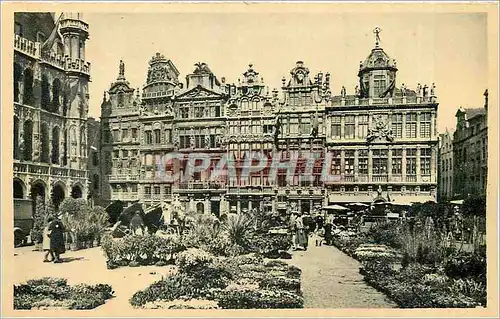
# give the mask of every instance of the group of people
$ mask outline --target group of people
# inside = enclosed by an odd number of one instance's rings
[[[65,228],[62,222],[58,218],[50,215],[47,219],[47,222],[43,232],[43,236],[42,247],[45,252],[44,258],[44,262],[62,263],[60,256],[61,254],[65,253],[65,242],[64,238]]]
[[[290,217],[290,229],[292,233],[292,246],[294,250],[307,250],[309,245],[309,238],[312,234],[316,234],[316,246],[321,246],[324,240],[328,246],[331,244],[333,224],[330,216],[325,218],[319,212],[312,215],[308,212],[301,213],[303,212],[294,211]]]

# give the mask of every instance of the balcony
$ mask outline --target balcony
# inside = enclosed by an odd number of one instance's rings
[[[385,174],[373,174],[372,177],[372,182],[387,182],[388,180],[388,176]]]
[[[220,184],[212,182],[188,182],[186,183],[182,183],[174,184],[173,187],[173,191],[176,192],[194,192],[201,193],[209,191],[220,192],[224,192],[225,190],[224,186]]]
[[[413,96],[402,97],[384,98],[358,98],[354,96],[347,96],[343,99],[337,96],[338,97],[334,97],[330,105],[334,107],[343,106],[357,106],[380,105],[393,105],[416,104],[433,103],[437,102],[437,98],[434,96],[419,97]]]
[[[42,62],[46,63],[61,69],[64,70],[66,65],[66,58],[61,55],[56,54],[53,52],[44,52],[41,54]]]
[[[53,176],[68,177],[86,179],[87,177],[87,171],[56,166],[53,166],[49,164],[32,162],[14,162],[14,174],[26,174],[44,176]]]
[[[14,40],[14,49],[20,52],[33,58],[38,59],[40,56],[40,43],[31,41],[18,35],[15,35]]]
[[[79,19],[64,18],[60,20],[60,27],[61,31],[65,29],[82,30],[88,33],[89,29],[89,25],[81,20]]]
[[[65,63],[65,70],[68,72],[76,72],[85,74],[89,76],[91,71],[90,68],[91,65],[90,62],[85,62],[84,60],[76,59],[72,59],[68,57],[67,56]]]

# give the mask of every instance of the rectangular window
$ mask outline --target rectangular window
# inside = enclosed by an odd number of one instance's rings
[[[119,151],[118,150],[114,150],[113,153],[113,158],[117,159],[118,157],[119,159]]]
[[[167,195],[171,195],[172,191],[171,185],[165,185],[164,188],[164,194]]]
[[[137,184],[132,184],[131,187],[131,192],[137,192]]]
[[[298,122],[298,118],[291,118],[290,121],[290,134],[293,135],[297,135],[299,133],[298,130],[298,126],[299,126]]]
[[[154,130],[154,140],[156,144],[160,144],[161,142],[161,133],[159,129],[155,129],[157,130]]]
[[[113,130],[113,142],[119,142],[119,131],[120,130],[117,129]]]
[[[368,151],[366,150],[359,150],[358,153],[358,173],[363,175],[367,175],[368,173]]]
[[[341,155],[340,151],[333,151],[332,154],[331,173],[336,176],[340,176],[341,172]]]
[[[368,133],[368,124],[369,120],[368,115],[362,115],[358,116],[358,138],[363,139],[364,139],[367,137]]]
[[[153,143],[153,139],[152,132],[150,131],[146,131],[145,134],[146,140],[146,144],[151,144]]]
[[[350,151],[345,151],[344,158],[344,174],[347,175],[354,175],[354,151],[348,150]]]
[[[402,125],[403,127],[402,118],[402,114],[394,114],[393,113],[391,123],[393,136],[396,138],[401,138],[402,136]]]
[[[151,195],[151,187],[149,186],[145,186],[144,189],[144,193],[147,195]]]
[[[375,75],[374,78],[374,93],[375,97],[378,97],[384,93],[386,89],[386,82],[385,75]]]
[[[172,143],[172,140],[171,131],[172,130],[169,129],[165,130],[165,139],[166,143]]]
[[[431,136],[431,113],[422,113],[420,116],[420,137],[423,138],[430,138]]]
[[[305,116],[301,118],[300,129],[300,134],[305,135],[307,135],[311,133],[311,127],[310,122],[312,120],[308,117]]]
[[[160,186],[154,186],[154,194],[156,195],[160,195]]]
[[[124,141],[128,140],[129,136],[128,135],[128,131],[129,133],[128,129],[122,129],[122,141]]]
[[[180,112],[181,118],[188,118],[189,116],[189,108],[187,107],[182,107],[184,108],[180,108]]]
[[[416,138],[417,119],[417,115],[414,113],[409,113],[407,114],[406,115],[406,138]]]
[[[132,139],[136,139],[137,137],[137,128],[132,128]]]
[[[431,152],[431,149],[427,149],[421,149],[420,157],[421,175],[430,175]]]
[[[333,116],[332,119],[331,132],[333,140],[334,139],[340,139],[341,137],[341,118],[338,116]]]
[[[401,175],[402,173],[402,150],[392,150],[392,174],[395,175]]]
[[[344,134],[346,139],[354,139],[355,135],[355,117],[353,116],[345,116],[345,126],[344,130],[345,130]]]
[[[416,149],[408,149],[406,152],[406,171],[407,177],[414,176],[416,175]]]
[[[375,175],[383,175],[388,173],[387,165],[388,160],[387,155],[387,150],[373,150],[373,161],[372,159],[373,173]]]
[[[128,150],[123,150],[122,153],[122,157],[124,158],[128,158],[129,152]]]

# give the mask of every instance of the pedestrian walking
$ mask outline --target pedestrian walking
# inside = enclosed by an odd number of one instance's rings
[[[65,228],[62,222],[58,218],[54,218],[54,220],[50,223],[49,228],[50,244],[50,248],[54,255],[53,263],[58,263],[62,262],[60,258],[60,255],[65,253],[65,247],[64,236]]]
[[[139,211],[136,211],[134,216],[133,217],[130,222],[130,227],[131,229],[133,234],[135,234],[142,235],[144,232],[144,222],[139,213]]]
[[[49,229],[52,222],[53,222],[54,218],[53,216],[49,216],[47,220],[47,223],[43,231],[43,234],[42,247],[45,252],[44,258],[43,262],[50,262],[54,261],[55,257],[53,252],[51,248],[50,229]],[[49,257],[50,255],[51,259],[49,260],[48,256]]]
[[[333,235],[332,237],[333,221],[333,215],[330,215],[326,218],[324,227],[325,231],[325,239],[326,245],[331,245],[332,243]]]
[[[303,224],[303,219],[301,213],[297,213],[299,214],[295,220],[295,230],[296,228],[295,235],[295,240],[296,250],[307,250],[307,247],[308,237],[306,236],[304,222]]]
[[[302,219],[304,227],[304,234],[305,238],[304,245],[304,249],[307,250],[308,246],[309,238],[310,234],[312,234],[316,228],[316,224],[314,220],[310,215],[308,212],[305,212],[302,217]]]
[[[296,231],[297,231],[296,227],[296,223],[297,215],[296,216],[295,212],[292,212],[290,216],[289,223],[289,228],[292,234],[292,249],[295,250],[297,249],[296,240]]]

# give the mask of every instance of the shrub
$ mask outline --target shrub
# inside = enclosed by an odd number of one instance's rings
[[[43,231],[45,227],[47,218],[46,213],[45,206],[43,200],[41,196],[37,196],[35,206],[34,222],[33,227],[31,231],[31,238],[33,242],[38,243],[42,243],[43,239]]]
[[[257,252],[261,254],[267,258],[279,258],[279,251],[285,251],[290,250],[292,242],[292,238],[290,234],[274,234],[262,233],[254,232],[249,239],[249,246],[251,251]]]
[[[296,308],[303,308],[303,298],[296,294],[288,291],[278,290],[256,290],[252,288],[246,289],[231,289],[222,291],[218,298],[218,302],[219,306],[225,309],[273,309]]]
[[[486,282],[486,257],[478,254],[474,254],[463,252],[461,252],[451,256],[446,261],[444,265],[445,272],[449,277],[458,279],[463,278],[475,278],[481,281]]]
[[[41,279],[30,280],[23,284],[14,286],[14,309],[21,309],[44,308],[59,307],[71,309],[92,309],[100,305],[104,304],[106,300],[112,297],[113,293],[111,286],[104,284],[100,284],[93,286],[82,284],[74,286],[68,286],[66,279],[45,277]]]
[[[217,302],[212,300],[191,299],[189,300],[182,300],[164,301],[147,302],[144,307],[146,309],[219,309]]]
[[[214,257],[213,255],[207,252],[200,249],[194,248],[190,248],[178,254],[176,261],[176,265],[178,265],[181,271],[186,272],[191,272],[197,270],[201,268],[212,261],[213,261]]]
[[[267,276],[260,282],[259,287],[263,289],[267,289],[271,290],[278,289],[300,293],[301,289],[301,284],[299,279],[294,279],[285,277],[277,276]]]
[[[119,265],[123,264],[127,265],[131,262],[141,262],[141,264],[149,265],[161,262],[165,264],[174,257],[173,255],[185,249],[178,235],[162,235],[162,236],[146,234],[147,235],[130,235],[120,238],[114,238],[109,234],[105,234],[102,239],[101,246],[102,250],[108,261],[108,268],[114,268]]]

